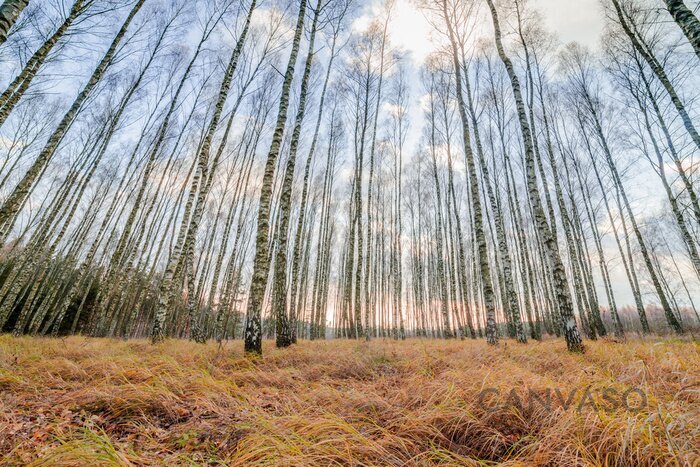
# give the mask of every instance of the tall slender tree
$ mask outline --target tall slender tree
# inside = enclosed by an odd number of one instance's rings
[[[531,132],[521,91],[519,79],[515,73],[513,65],[503,46],[499,18],[493,0],[487,0],[493,22],[497,51],[507,71],[516,103],[519,123],[525,148],[525,160],[528,192],[528,196],[534,211],[536,227],[545,244],[547,259],[552,269],[555,291],[559,306],[559,317],[566,341],[568,349],[573,352],[582,352],[584,348],[574,314],[572,301],[568,281],[558,249],[553,237],[551,227],[548,223],[541,202],[540,195],[537,188],[534,164],[534,151]]]
[[[302,34],[307,1],[301,0],[291,49],[282,87],[277,118],[270,148],[266,159],[258,209],[255,254],[248,301],[245,334],[245,352],[262,355],[262,329],[261,314],[264,296],[267,285],[270,265],[269,260],[270,207],[272,196],[272,187],[276,163],[279,155],[286,123],[289,101],[290,90],[294,74]]]

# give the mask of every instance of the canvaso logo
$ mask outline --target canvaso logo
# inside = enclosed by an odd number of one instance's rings
[[[623,389],[612,387],[606,387],[596,388],[589,386],[583,389],[576,389],[565,391],[558,388],[548,388],[538,389],[528,388],[524,390],[513,388],[507,392],[497,388],[485,388],[478,395],[478,406],[483,409],[489,411],[511,408],[516,408],[520,411],[542,409],[549,411],[560,409],[582,412],[587,410],[594,411],[614,412],[622,410],[634,413],[640,412],[647,408],[648,401],[646,393],[642,389],[635,387]]]

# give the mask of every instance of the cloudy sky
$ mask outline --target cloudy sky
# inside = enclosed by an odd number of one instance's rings
[[[562,43],[577,41],[592,48],[596,48],[603,28],[603,15],[599,0],[532,0],[531,6],[544,13],[545,22],[548,29],[555,32]],[[420,64],[433,49],[432,27],[413,0],[397,0],[392,15],[390,35],[392,44],[409,52],[413,61]],[[379,11],[379,7],[383,2],[376,0],[366,5],[362,16],[356,20],[354,27],[361,28],[368,23],[373,14]]]

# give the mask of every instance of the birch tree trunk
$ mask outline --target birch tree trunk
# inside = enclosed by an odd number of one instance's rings
[[[5,123],[12,111],[25,93],[34,78],[39,71],[57,42],[63,37],[70,27],[91,2],[90,1],[86,4],[85,0],[76,0],[66,18],[57,29],[34,53],[17,76],[8,86],[0,97],[0,128]]]
[[[290,144],[290,151],[285,169],[280,200],[280,220],[278,228],[278,239],[273,278],[273,314],[276,318],[276,347],[287,347],[293,343],[296,326],[295,314],[296,294],[295,284],[292,282],[292,288],[289,315],[287,311],[287,259],[289,220],[291,213],[291,198],[298,147],[305,113],[309,81],[314,55],[314,46],[319,16],[321,12],[321,3],[317,2],[311,26],[308,48],[301,84],[299,99],[299,105],[296,116]]]
[[[496,228],[496,235],[498,244],[499,258],[502,264],[502,272],[505,298],[504,307],[509,313],[509,322],[513,323],[515,336],[519,342],[526,343],[527,339],[524,331],[520,314],[520,307],[518,302],[513,279],[513,271],[511,258],[507,243],[504,220],[496,198],[490,179],[487,161],[484,152],[472,95],[470,80],[465,71],[465,83],[468,106],[474,132],[474,138],[483,173],[484,183],[493,214]]]
[[[665,163],[660,147],[653,132],[652,126],[645,103],[634,91],[630,82],[630,89],[639,107],[639,111],[643,117],[644,125],[652,145],[656,159],[656,170],[661,181],[670,204],[674,218],[678,227],[697,276],[700,280],[700,255],[697,248],[695,240],[692,236],[685,220],[682,209],[679,205],[678,200],[672,189],[671,184],[668,179],[666,174]],[[647,153],[647,158],[651,159]]]
[[[385,50],[387,38],[387,31],[391,12],[389,9],[386,13],[382,34],[380,50],[379,79],[378,79],[376,100],[372,134],[372,141],[370,149],[370,168],[368,176],[367,222],[366,229],[366,237],[367,249],[366,253],[364,282],[365,288],[365,325],[364,336],[366,340],[370,340],[370,327],[371,315],[374,309],[370,299],[370,265],[372,259],[371,252],[372,238],[371,240],[372,226],[372,202],[376,147],[377,133],[377,126],[382,100],[382,90],[384,78],[385,56]]]
[[[454,337],[451,327],[448,310],[448,305],[449,297],[446,284],[447,280],[444,268],[443,235],[442,200],[437,168],[436,148],[437,144],[435,135],[436,127],[435,120],[434,97],[431,95],[430,106],[431,131],[430,152],[432,159],[432,170],[436,196],[436,243],[436,279],[439,284],[439,289],[440,293],[439,298],[442,317],[443,335],[445,339]]]
[[[612,152],[604,133],[600,118],[594,104],[592,97],[586,93],[584,98],[592,118],[595,132],[598,138],[613,180],[624,207],[628,215],[634,233],[639,245],[641,253],[664,312],[668,323],[676,333],[683,333],[683,328],[673,312],[664,290],[658,273],[655,269],[648,248],[639,228],[617,167],[613,159]]]
[[[9,31],[14,24],[21,13],[28,4],[30,0],[5,0],[0,7],[0,45],[6,41]]]
[[[477,246],[479,269],[482,281],[482,289],[486,311],[487,325],[487,340],[489,344],[496,345],[498,341],[495,312],[495,302],[487,247],[483,224],[483,214],[473,151],[471,145],[471,135],[462,86],[461,65],[460,65],[457,40],[453,25],[447,9],[447,0],[442,0],[442,11],[447,28],[451,47],[451,55],[455,76],[456,94],[462,130],[462,140],[467,166],[470,189],[471,201],[473,208],[474,234]]]
[[[564,268],[557,246],[554,241],[551,229],[547,222],[537,187],[534,163],[534,151],[531,131],[527,119],[527,115],[520,88],[519,80],[514,70],[512,63],[506,54],[502,43],[500,27],[497,13],[493,0],[487,0],[488,5],[492,16],[495,33],[496,47],[508,74],[515,99],[522,136],[525,147],[525,157],[528,192],[529,199],[533,206],[536,226],[545,245],[547,258],[551,266],[553,275],[555,292],[557,296],[559,308],[559,315],[567,344],[568,349],[573,352],[582,352],[584,348],[573,311],[573,305],[567,277]]]
[[[243,29],[232,52],[223,78],[220,86],[214,111],[206,131],[205,137],[197,156],[198,164],[191,186],[191,193],[195,193],[199,186],[199,190],[191,220],[186,215],[182,221],[179,238],[183,231],[187,232],[184,236],[184,266],[191,271],[194,243],[208,193],[211,187],[214,171],[219,160],[215,160],[210,173],[209,168],[209,157],[212,141],[219,123],[237,65],[247,37],[257,0],[252,0],[248,10]],[[175,272],[183,251],[179,241],[172,253],[161,284],[159,301],[155,314],[151,338],[154,343],[162,341],[164,337],[164,326],[173,292]],[[201,341],[202,337],[194,320],[192,304],[190,302],[189,313],[189,322],[195,339]]]
[[[88,82],[78,95],[68,111],[64,116],[35,161],[33,163],[9,196],[5,200],[0,209],[0,247],[4,244],[8,235],[11,230],[18,212],[28,196],[33,186],[52,158],[71,124],[82,106],[96,86],[113,60],[119,45],[133,19],[145,2],[145,0],[138,0],[123,23],[120,30],[114,38],[107,51],[93,72]]]
[[[263,300],[267,286],[270,265],[268,259],[270,254],[268,245],[270,226],[270,209],[275,168],[279,154],[285,127],[289,101],[290,90],[300,45],[307,0],[301,0],[293,41],[282,88],[277,119],[270,148],[265,165],[258,210],[254,261],[248,300],[246,327],[244,336],[246,352],[262,355],[262,327],[261,316]]]
[[[652,70],[667,92],[682,121],[684,126],[699,150],[700,148],[700,136],[675,88],[671,82],[663,67],[656,58],[636,29],[636,28],[630,17],[624,13],[619,0],[611,0],[623,30],[630,40],[634,47],[642,56]]]
[[[344,12],[333,31],[333,37],[329,54],[330,56],[319,101],[319,105],[315,127],[304,170],[304,175],[300,206],[300,212],[296,227],[292,260],[292,279],[291,284],[292,298],[292,302],[298,287],[299,277],[299,265],[301,253],[301,236],[306,214],[307,206],[309,181],[311,173],[311,166],[316,150],[326,98],[327,91],[334,60],[337,54],[336,48],[339,31],[340,21],[344,15]],[[313,323],[310,332],[310,339],[314,334]],[[296,335],[293,333],[292,342],[296,342]],[[312,297],[316,298],[316,292],[312,292]],[[318,281],[314,280],[314,290]],[[311,310],[316,310],[313,306]]]
[[[683,0],[664,0],[665,3],[670,14],[681,29],[693,48],[696,54],[700,59],[700,22],[690,9],[685,4]]]

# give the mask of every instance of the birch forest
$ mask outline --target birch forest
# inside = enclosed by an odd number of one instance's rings
[[[584,338],[630,333],[680,333],[698,326],[700,211],[696,174],[700,144],[692,102],[697,98],[700,21],[683,2],[666,1],[670,17],[661,16],[662,2],[606,2],[604,48],[598,55],[577,43],[559,44],[528,2],[427,1],[418,5],[435,29],[435,49],[418,69],[391,43],[388,31],[395,5],[384,1],[367,26],[352,25],[361,5],[341,0],[294,5],[227,2],[38,2],[5,1],[3,7],[2,173],[0,322],[5,333],[41,335],[81,334],[116,337],[187,338],[199,341],[244,338],[246,350],[260,353],[262,338],[274,338],[281,348],[302,339],[405,337],[514,339],[522,343],[548,335],[564,336],[570,351],[582,351]]]
[[[3,0],[0,6],[0,319],[0,388],[17,390],[1,363],[32,349],[47,363],[53,348],[91,346],[93,359],[129,348],[136,359],[162,351],[176,359],[233,352],[251,365],[298,365],[312,354],[348,370],[346,358],[399,352],[397,359],[442,358],[485,369],[491,357],[513,386],[529,361],[571,362],[583,369],[589,360],[624,355],[662,366],[662,350],[648,361],[640,356],[658,342],[676,359],[678,389],[698,383],[700,297],[700,3],[687,0],[352,0]],[[246,458],[239,442],[223,463],[358,465],[470,464],[466,459],[506,461],[533,454],[503,433],[503,443],[457,449],[464,442],[439,430],[451,443],[442,447],[458,458],[420,457],[429,433],[394,451],[357,451],[360,441],[347,441],[353,450],[303,458],[304,449],[266,458],[250,446]],[[694,464],[700,433],[695,426],[652,454],[616,447],[606,459],[589,439],[577,448],[553,447],[547,465],[613,465]],[[14,466],[43,456],[18,451],[22,431],[3,431],[0,418],[0,454]],[[124,454],[121,438],[103,426],[117,464],[148,464],[163,455]],[[598,17],[598,30],[582,29],[574,42],[560,24],[574,25],[577,15]],[[48,457],[48,465],[88,465],[93,458]],[[698,393],[682,398],[690,428]],[[515,352],[517,370],[502,369],[504,352]],[[177,464],[217,462],[196,456],[170,459]],[[0,408],[16,404],[0,395]],[[676,425],[659,415],[668,431]]]

